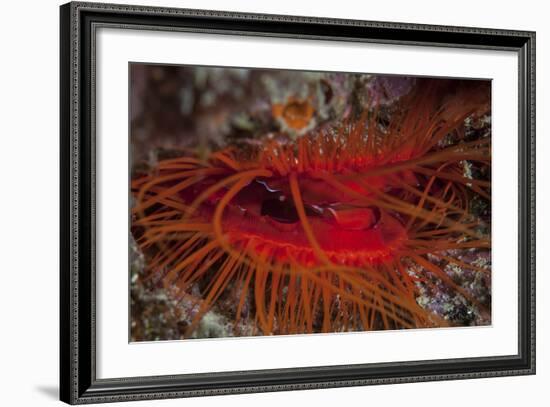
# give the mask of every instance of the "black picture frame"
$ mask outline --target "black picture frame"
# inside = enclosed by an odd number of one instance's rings
[[[535,373],[535,32],[333,19],[120,5],[73,2],[61,6],[60,11],[60,142],[61,154],[60,177],[61,184],[60,299],[60,397],[62,401],[73,404],[106,402],[337,387],[531,374]],[[519,261],[518,268],[519,328],[519,353],[514,355],[423,361],[329,366],[218,373],[102,379],[96,379],[95,316],[95,134],[95,67],[94,30],[101,26],[113,26],[136,30],[165,30],[257,36],[368,42],[392,44],[514,51],[519,55],[519,139],[514,141],[519,144]]]

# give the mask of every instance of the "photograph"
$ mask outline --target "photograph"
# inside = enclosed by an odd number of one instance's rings
[[[70,404],[154,400],[337,388],[372,386],[367,398],[378,405],[392,396],[370,397],[392,385],[445,381],[436,400],[445,399],[458,382],[536,374],[535,217],[535,72],[535,26],[514,27],[514,20],[493,28],[487,19],[448,20],[442,14],[428,22],[393,19],[394,9],[379,17],[358,5],[365,13],[311,15],[307,8],[296,14],[264,11],[191,8],[72,2],[59,7],[59,182],[60,186],[59,315],[59,399]],[[398,400],[411,401],[405,389]]]
[[[329,72],[129,62],[129,181],[128,186],[130,319],[129,342],[282,335],[337,334],[367,331],[491,326],[491,314],[491,118],[492,88],[490,79],[390,75],[382,73]]]
[[[145,0],[27,0],[6,2],[2,30],[2,157],[2,326],[0,406],[106,405],[136,407],[480,407],[539,406],[548,398],[550,378],[550,296],[539,292],[550,285],[550,215],[550,182],[537,183],[537,174],[550,174],[550,114],[550,80],[544,74],[550,67],[550,23],[542,1],[513,2],[464,0],[446,8],[434,0],[388,0],[381,3],[355,1]]]

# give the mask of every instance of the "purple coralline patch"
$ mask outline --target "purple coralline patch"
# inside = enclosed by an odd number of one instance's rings
[[[370,105],[372,107],[379,105],[386,106],[392,104],[401,97],[409,93],[413,87],[416,78],[397,76],[376,76],[368,82],[367,87]]]

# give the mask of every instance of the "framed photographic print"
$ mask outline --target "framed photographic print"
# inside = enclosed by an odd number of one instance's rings
[[[162,8],[77,2],[61,6],[61,400],[71,404],[531,374],[535,373],[535,36],[532,32]]]

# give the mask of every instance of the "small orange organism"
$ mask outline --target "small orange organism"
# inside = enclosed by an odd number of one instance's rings
[[[272,116],[282,121],[287,128],[298,132],[307,128],[312,121],[315,110],[311,103],[311,99],[301,99],[291,96],[287,98],[286,103],[274,103],[272,106]]]

